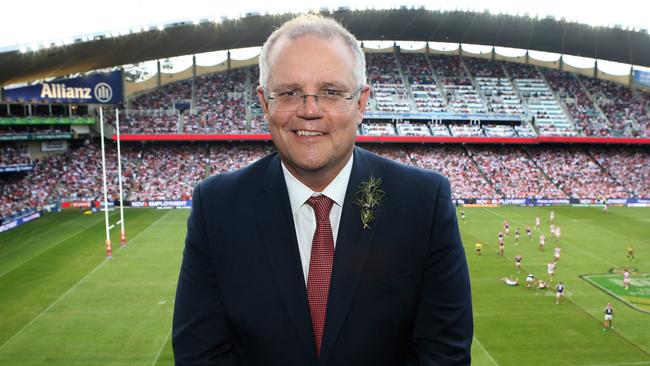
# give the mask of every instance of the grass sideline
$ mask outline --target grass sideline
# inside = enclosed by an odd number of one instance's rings
[[[635,310],[580,277],[586,274],[607,274],[612,268],[627,267],[625,247],[633,245],[638,259],[633,265],[641,273],[650,273],[650,209],[611,207],[607,213],[597,208],[567,207],[537,207],[465,208],[467,223],[459,222],[470,269],[475,315],[475,338],[472,352],[474,365],[650,365],[650,315]],[[105,260],[103,246],[103,215],[82,215],[75,211],[52,214],[0,235],[0,365],[173,365],[170,335],[173,300],[185,233],[186,210],[133,209],[125,211],[129,243],[125,250],[114,244],[114,260]],[[553,258],[554,241],[549,237],[547,220],[552,209],[556,214],[556,222],[562,229],[562,257],[558,263],[557,278],[565,283],[568,295],[564,303],[555,306],[553,291],[527,290],[525,286],[509,287],[500,282],[501,277],[516,276],[513,257],[518,254],[523,256],[522,272],[518,276],[522,283],[528,270],[542,278],[546,278],[546,263]],[[538,252],[537,231],[532,243],[525,237],[524,224],[533,226],[536,214],[542,218],[542,229],[547,235],[546,252]],[[511,221],[511,236],[506,238],[505,257],[497,256],[497,234],[505,217]],[[602,332],[602,309],[608,301],[615,307],[614,331]],[[513,237],[515,227],[520,227],[522,234],[519,245],[515,247]],[[483,255],[479,258],[474,251],[476,240],[483,241]],[[118,213],[111,213],[111,223],[117,221]],[[118,243],[117,231],[113,230],[113,243]]]

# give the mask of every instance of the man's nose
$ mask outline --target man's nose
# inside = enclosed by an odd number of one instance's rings
[[[307,95],[303,95],[303,100],[297,111],[299,116],[306,118],[320,118],[323,112],[318,101],[318,96],[309,94],[305,94]]]

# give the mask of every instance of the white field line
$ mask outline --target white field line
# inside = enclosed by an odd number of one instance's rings
[[[70,235],[50,246],[46,248],[27,259],[18,264],[11,268],[1,273],[0,272],[0,277],[1,277],[10,272],[21,266],[27,262],[48,250],[57,246],[63,242],[68,240],[83,231],[85,229],[81,229],[81,230],[74,233]]]
[[[611,267],[616,267],[617,265],[606,260],[596,255],[589,251],[582,249],[580,246],[571,244],[571,248],[579,251],[586,255],[598,260],[601,262],[606,264]],[[488,208],[484,208],[482,209],[492,214],[500,217],[506,219],[510,220],[513,222],[518,223],[521,225],[526,226],[526,224],[520,221],[516,220],[512,220],[509,218],[501,214],[492,211],[487,209]],[[567,243],[566,239],[561,243]]]
[[[639,361],[637,362],[628,362],[614,363],[594,364],[586,364],[576,365],[579,366],[625,366],[646,365],[650,365],[650,361]]]
[[[154,366],[157,362],[161,354],[164,347],[172,333],[172,329],[170,329],[162,343],[152,363],[151,362],[151,366]]]
[[[492,356],[482,344],[476,336],[477,335],[474,335],[474,339],[478,345],[482,348],[485,353],[494,365],[497,366],[499,365]]]
[[[73,291],[94,273],[102,267],[107,263],[108,259],[106,259],[93,269],[69,289],[57,299],[41,312],[22,328],[0,346],[0,352],[12,341],[24,332],[28,328],[33,324],[69,294]],[[163,215],[135,236],[131,241],[135,240],[139,236],[150,228],[154,226],[171,211],[169,211]],[[117,253],[123,248],[118,248],[116,252]]]

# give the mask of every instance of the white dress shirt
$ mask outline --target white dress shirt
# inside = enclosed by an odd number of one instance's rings
[[[315,192],[305,185],[292,175],[283,163],[281,164],[289,196],[299,250],[305,282],[306,285],[307,282],[313,237],[316,229],[316,217],[313,209],[306,201],[313,196],[324,195],[333,200],[334,204],[330,212],[330,221],[332,228],[334,247],[336,247],[338,232],[344,200],[352,168],[353,160],[352,155],[348,162],[331,183],[321,192]]]

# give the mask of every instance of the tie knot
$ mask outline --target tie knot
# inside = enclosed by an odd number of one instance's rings
[[[334,201],[328,197],[324,195],[318,196],[313,196],[308,199],[307,203],[314,209],[317,220],[329,219],[330,211],[334,203]]]

